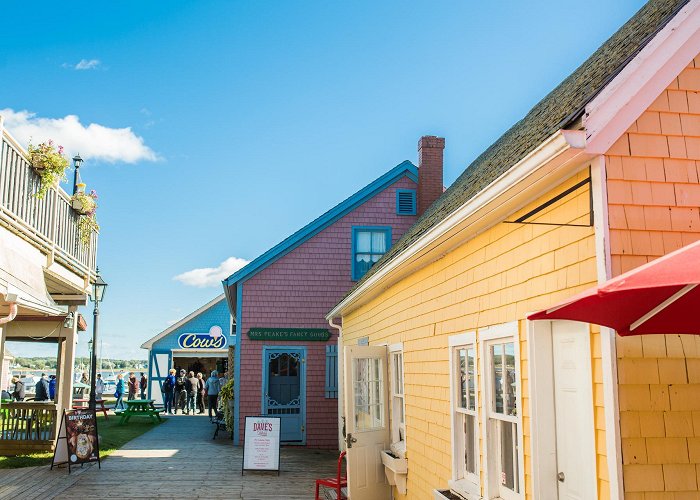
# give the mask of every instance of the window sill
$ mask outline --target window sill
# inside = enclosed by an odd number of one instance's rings
[[[459,480],[452,480],[448,481],[448,485],[450,489],[456,494],[460,495],[468,500],[478,500],[482,498],[480,492],[480,485],[465,479]]]

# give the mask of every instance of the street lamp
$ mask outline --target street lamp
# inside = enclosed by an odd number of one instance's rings
[[[92,342],[91,363],[90,396],[89,406],[91,410],[96,410],[96,395],[95,391],[97,364],[96,359],[96,353],[98,326],[99,308],[99,304],[103,299],[107,284],[101,277],[99,273],[99,268],[97,268],[95,281],[93,284],[93,291],[91,300],[95,303],[93,314],[94,318],[93,323],[93,335]]]
[[[74,182],[73,195],[75,195],[77,191],[77,186],[79,182],[79,169],[83,161],[78,152],[73,158],[74,166]]]

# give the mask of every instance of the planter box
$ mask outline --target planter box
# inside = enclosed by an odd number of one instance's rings
[[[464,500],[464,497],[451,492],[449,489],[441,490],[433,489],[434,500]]]
[[[400,494],[406,494],[407,472],[407,460],[405,459],[394,456],[392,452],[388,450],[381,451],[382,462],[385,467],[385,474],[390,485],[395,486]]]

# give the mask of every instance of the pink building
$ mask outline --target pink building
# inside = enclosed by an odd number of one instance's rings
[[[239,444],[243,439],[245,416],[265,415],[282,417],[282,443],[334,449],[338,444],[337,357],[337,332],[329,327],[325,315],[384,253],[395,243],[442,192],[442,178],[444,139],[430,136],[421,138],[419,145],[420,168],[406,160],[251,262],[223,282],[228,304],[235,322],[234,390],[235,394],[234,427],[234,443]]]

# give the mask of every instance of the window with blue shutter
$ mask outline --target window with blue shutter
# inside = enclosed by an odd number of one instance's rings
[[[391,247],[391,227],[387,226],[356,226],[352,228],[352,260],[351,271],[353,280],[359,280],[383,255]]]
[[[325,384],[325,398],[338,398],[338,382],[337,345],[326,345],[326,361]]]
[[[396,213],[399,215],[416,215],[416,190],[406,189],[396,189]]]

